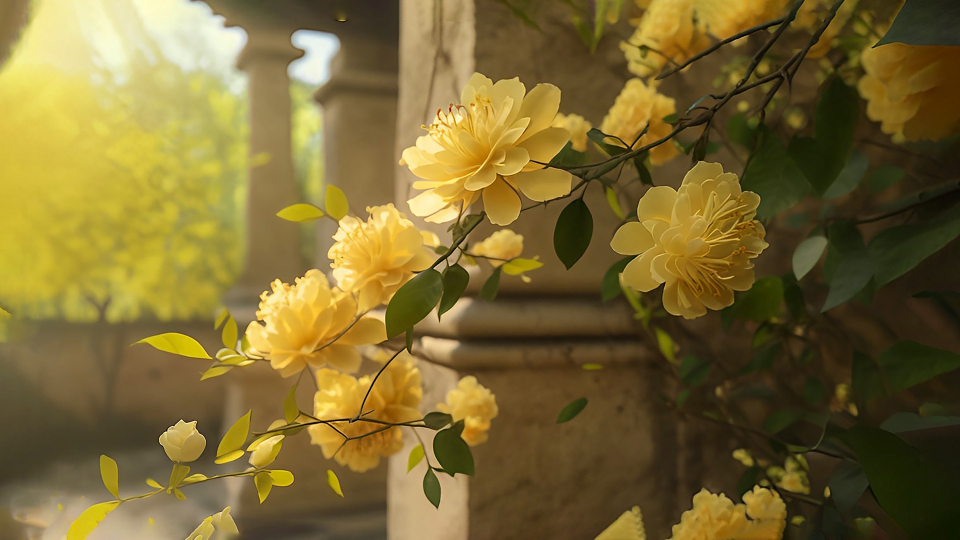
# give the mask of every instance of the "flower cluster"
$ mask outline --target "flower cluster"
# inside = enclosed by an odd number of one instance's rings
[[[960,66],[960,47],[914,46],[897,43],[892,43],[863,51],[861,59],[865,73],[858,83],[859,94],[867,101],[866,113],[870,119],[881,123],[881,131],[902,140],[939,140],[955,133],[960,129],[960,102],[956,98],[960,90],[960,78],[956,74]]]
[[[386,339],[384,324],[375,318],[357,315],[357,303],[353,296],[330,286],[326,277],[317,269],[309,271],[292,286],[275,282],[272,294],[265,293],[261,301],[258,316],[262,322],[252,322],[245,332],[254,353],[269,359],[272,367],[285,377],[293,376],[308,366],[319,368],[328,365],[347,372],[356,371],[362,359],[355,345],[378,343]]]
[[[591,123],[581,116],[576,114],[558,114],[551,125],[567,130],[570,134],[570,141],[572,149],[579,152],[587,152],[588,133],[592,127]]]
[[[369,216],[365,222],[352,216],[346,216],[339,221],[339,228],[333,237],[336,242],[328,251],[334,276],[340,289],[356,295],[360,312],[365,312],[389,301],[396,291],[417,272],[424,270],[433,262],[434,254],[431,244],[435,236],[420,231],[392,204],[366,208]]]
[[[757,487],[743,495],[744,504],[735,504],[723,494],[713,494],[704,489],[694,496],[692,508],[682,514],[680,523],[673,526],[671,540],[694,540],[730,538],[749,538],[757,540],[780,540],[786,527],[786,506],[777,493],[761,487]]]
[[[753,261],[767,246],[764,227],[754,218],[760,199],[754,192],[742,192],[737,174],[725,172],[719,163],[700,162],[687,173],[678,191],[666,186],[651,187],[640,200],[637,211],[639,222],[629,222],[618,229],[611,243],[613,250],[624,255],[640,255],[626,265],[622,275],[623,283],[642,292],[648,292],[664,283],[663,306],[669,313],[691,319],[704,315],[707,309],[718,310],[733,304],[733,291],[747,291],[755,281]]]
[[[655,75],[669,62],[677,63],[682,62],[709,44],[707,39],[694,23],[694,0],[652,0],[631,37],[620,44],[628,63],[628,69],[637,76],[644,77]]]
[[[479,384],[476,378],[472,376],[466,376],[460,380],[457,387],[448,392],[445,403],[438,404],[438,411],[449,413],[455,421],[464,420],[463,440],[472,447],[487,441],[491,421],[499,412],[495,397],[490,390]]]
[[[490,222],[500,225],[508,225],[518,218],[521,208],[520,192],[533,201],[544,201],[563,196],[570,192],[573,177],[566,171],[544,167],[568,142],[571,134],[565,129],[551,126],[559,110],[560,90],[551,84],[539,84],[529,92],[517,78],[495,82],[476,72],[462,91],[460,105],[451,105],[447,111],[439,110],[426,135],[417,138],[416,145],[403,150],[401,162],[422,180],[414,183],[413,187],[424,192],[408,201],[412,212],[432,222],[446,222],[455,219],[481,196]]]
[[[312,443],[320,446],[324,456],[329,459],[334,457],[337,462],[357,472],[363,472],[378,466],[380,458],[394,454],[402,448],[402,434],[399,427],[390,427],[373,421],[398,423],[415,421],[421,418],[418,408],[422,398],[421,375],[412,357],[405,355],[390,362],[375,383],[372,376],[355,377],[329,369],[320,369],[316,375],[318,389],[314,402],[314,416],[320,420],[352,419],[360,415],[362,403],[364,408],[362,412],[373,411],[364,417],[367,421],[338,421],[331,425],[323,424],[313,425],[308,428]],[[344,436],[361,438],[345,441]],[[363,399],[369,393],[365,404]]]
[[[485,239],[473,245],[470,250],[471,255],[488,258],[490,263],[494,268],[503,265],[506,261],[521,256],[523,249],[523,236],[516,233],[509,229],[502,229],[492,234]]]
[[[668,136],[672,130],[672,126],[663,120],[676,112],[675,100],[659,93],[653,85],[647,85],[641,79],[633,78],[627,82],[599,127],[603,133],[618,138],[628,145],[632,144],[639,134],[646,130],[637,142],[637,146],[643,146]],[[677,156],[679,152],[673,144],[667,142],[650,149],[650,160],[653,165],[660,165]]]
[[[699,26],[706,32],[719,39],[725,39],[750,28],[780,16],[785,10],[787,6],[787,0],[695,0],[695,10]],[[741,43],[738,39],[735,45]]]
[[[239,537],[239,532],[236,523],[230,513],[231,507],[228,506],[223,510],[204,519],[198,527],[191,533],[187,536],[186,540],[227,540]]]

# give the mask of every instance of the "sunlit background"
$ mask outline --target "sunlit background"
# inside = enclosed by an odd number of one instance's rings
[[[196,376],[182,386],[183,395],[158,396],[145,381],[182,379],[184,367],[172,365],[170,370],[147,367],[126,376],[127,388],[115,388],[121,351],[145,333],[116,326],[151,321],[210,321],[241,270],[245,185],[249,167],[270,161],[271,155],[250,155],[247,80],[235,64],[247,37],[242,29],[228,27],[205,3],[187,0],[33,0],[29,24],[0,73],[0,307],[17,314],[18,323],[7,329],[12,344],[0,344],[5,375],[0,385],[4,437],[0,447],[0,539],[62,538],[70,520],[102,490],[96,478],[95,450],[123,452],[140,472],[167,467],[154,446],[159,421],[122,407],[125,395],[145,394],[147,403],[185,402],[185,413],[216,409],[222,387],[209,385],[210,397],[196,396]],[[328,34],[299,30],[292,41],[306,55],[290,64],[293,159],[302,201],[317,200],[322,187],[321,115],[312,93],[327,80],[330,60],[339,47],[336,38]],[[147,507],[90,538],[177,538],[211,512],[221,497],[219,485],[208,493],[199,490],[185,509],[165,503]],[[15,346],[53,324],[63,339],[45,345]],[[314,231],[303,229],[303,260],[314,259]],[[211,438],[217,437],[208,412],[206,427]],[[98,389],[88,394],[62,390],[89,387]]]

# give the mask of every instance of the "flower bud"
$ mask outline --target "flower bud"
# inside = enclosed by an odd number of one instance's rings
[[[176,425],[172,426],[159,437],[159,441],[171,461],[185,463],[196,461],[205,449],[206,441],[196,428],[197,421],[187,422],[180,420]]]
[[[282,445],[283,435],[275,435],[264,440],[257,445],[253,450],[249,458],[249,463],[254,467],[259,469],[268,466],[275,460],[278,455]]]

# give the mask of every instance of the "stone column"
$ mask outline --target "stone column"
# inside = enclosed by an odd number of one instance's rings
[[[316,92],[315,97],[323,112],[324,182],[337,186],[345,192],[355,213],[364,218],[366,206],[386,204],[394,200],[392,180],[396,164],[394,157],[397,105],[397,28],[383,28],[383,35],[345,33],[340,35],[340,48],[331,64],[330,80]],[[328,220],[320,220],[318,240],[318,267],[327,269],[326,253],[332,244],[331,237],[335,231],[335,224]]]
[[[287,68],[292,61],[302,56],[303,52],[292,45],[290,39],[293,30],[249,28],[248,41],[238,60],[238,65],[248,76],[250,136],[249,153],[252,164],[250,168],[246,201],[246,242],[241,277],[227,296],[228,304],[241,308],[255,306],[258,296],[276,277],[288,282],[304,272],[304,264],[301,254],[299,225],[278,219],[275,214],[285,206],[300,202],[301,196],[295,180],[291,142],[291,103]]]
[[[509,228],[525,236],[525,256],[539,255],[546,266],[533,273],[530,285],[505,276],[496,302],[465,299],[438,324],[431,318],[420,327],[419,355],[445,367],[425,366],[425,409],[435,405],[462,374],[473,374],[497,395],[500,413],[493,423],[489,441],[473,450],[478,472],[475,478],[442,478],[443,498],[438,512],[424,498],[421,491],[422,467],[406,475],[406,452],[392,458],[389,480],[388,527],[391,540],[535,538],[592,538],[624,511],[640,504],[652,538],[666,536],[666,528],[680,513],[673,507],[676,437],[673,416],[659,406],[658,393],[670,393],[651,354],[639,343],[629,307],[617,302],[601,304],[598,290],[603,273],[617,257],[608,247],[617,222],[594,186],[586,197],[595,219],[594,238],[586,256],[568,272],[552,252],[553,225],[564,201],[526,213]],[[476,0],[448,0],[438,3],[443,12],[434,12],[435,3],[407,0],[401,3],[400,85],[397,153],[414,142],[430,112],[457,100],[460,88],[475,70],[496,79],[519,77],[529,90],[540,81],[556,84],[563,92],[561,112],[582,114],[598,123],[628,77],[617,45],[625,28],[613,28],[592,56],[582,44],[569,21],[569,6],[539,3],[535,16],[544,33],[528,27],[502,6]],[[556,426],[556,415],[568,402],[586,396],[590,404],[573,422]],[[414,176],[401,167],[397,179],[397,203],[405,208]],[[601,364],[602,371],[583,371],[584,363]],[[479,240],[495,229],[487,225],[475,234]],[[472,286],[477,289],[485,276],[473,275]]]

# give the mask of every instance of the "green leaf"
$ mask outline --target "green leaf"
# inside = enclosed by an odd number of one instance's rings
[[[825,191],[822,197],[824,199],[833,199],[847,194],[855,190],[860,183],[870,165],[869,158],[857,150],[853,150],[850,154],[848,159],[844,167],[840,172],[833,184]]]
[[[259,501],[262,504],[269,495],[274,484],[272,478],[268,472],[264,471],[256,474],[254,477],[255,487],[258,495]]]
[[[860,404],[865,404],[885,394],[885,389],[882,375],[878,367],[870,357],[859,351],[855,350],[853,355],[851,385]]]
[[[283,408],[285,421],[289,424],[293,423],[299,417],[300,413],[296,398],[297,386],[293,386],[288,393],[283,403]]]
[[[324,217],[324,212],[319,208],[311,204],[300,203],[288,206],[279,211],[276,215],[282,219],[294,222],[303,222],[312,221]]]
[[[425,455],[425,453],[422,445],[418,445],[412,448],[408,457],[407,470],[408,473],[422,461]]]
[[[902,411],[893,414],[881,424],[880,428],[893,433],[901,433],[936,428],[960,425],[960,417],[954,416],[922,416],[918,414],[909,412]]]
[[[325,203],[326,213],[338,221],[344,217],[349,213],[349,203],[345,194],[340,188],[331,184],[327,184],[325,194]]]
[[[801,319],[807,313],[806,308],[806,304],[802,290],[799,286],[795,277],[791,274],[787,274],[782,277],[784,292],[784,301],[791,315],[795,319]]]
[[[626,266],[635,257],[625,257],[611,266],[605,273],[602,280],[601,289],[601,298],[604,303],[615,298],[620,295],[622,291],[620,283],[620,275]]]
[[[110,501],[96,504],[86,509],[71,525],[67,533],[67,540],[85,540],[88,536],[107,515],[118,506],[120,505],[120,501]]]
[[[226,433],[218,446],[216,463],[226,463],[220,459],[242,448],[249,434],[252,410],[248,412],[235,422]]]
[[[392,338],[405,332],[426,317],[440,301],[443,291],[443,280],[441,274],[434,269],[426,269],[415,276],[398,290],[390,301],[387,307],[385,317],[386,330],[388,338]]]
[[[620,205],[616,192],[608,186],[605,190],[606,199],[609,206],[614,214],[618,219],[623,220],[625,215]]]
[[[712,368],[712,364],[693,356],[687,356],[681,360],[679,368],[679,376],[686,386],[695,387],[704,383],[708,378]]]
[[[505,263],[500,267],[505,274],[516,276],[542,267],[543,263],[536,259],[516,258]]]
[[[855,461],[844,460],[836,468],[828,483],[831,494],[831,498],[839,511],[846,514],[855,506],[869,484],[861,465]]]
[[[788,154],[785,146],[779,137],[772,133],[767,133],[763,144],[754,155],[744,173],[742,186],[745,191],[753,191],[760,196],[760,204],[757,210],[757,217],[762,220],[768,219],[792,207],[810,192],[810,187],[803,174]]]
[[[731,116],[727,123],[727,134],[729,139],[751,151],[755,148],[758,130],[750,126],[745,115],[740,112]]]
[[[438,430],[443,428],[453,423],[453,418],[450,414],[433,411],[424,416],[423,421],[426,426],[431,429]]]
[[[813,376],[806,377],[804,384],[804,398],[808,405],[814,406],[814,407],[818,405],[825,399],[827,391],[822,381],[818,378]]]
[[[214,365],[202,373],[201,377],[201,381],[221,376],[225,374],[236,366],[230,365]]]
[[[589,208],[582,199],[575,199],[559,214],[554,233],[554,247],[558,257],[568,270],[582,257],[590,243],[593,231],[593,219]]]
[[[211,359],[202,346],[194,339],[188,336],[178,333],[164,333],[142,339],[136,342],[136,344],[145,343],[161,351],[192,358]]]
[[[429,502],[435,506],[435,508],[439,508],[441,497],[441,487],[438,479],[431,468],[428,467],[423,480],[423,490],[425,495]]]
[[[480,297],[489,301],[493,301],[496,297],[498,292],[501,274],[502,274],[502,267],[497,267],[486,280],[481,288]]]
[[[768,320],[780,314],[784,296],[783,284],[781,278],[774,276],[767,276],[756,281],[751,288],[735,303],[735,314],[737,318],[760,322]]]
[[[958,34],[956,22],[960,19],[960,4],[954,0],[906,0],[886,34],[878,41],[877,46],[881,46],[889,43],[904,43],[910,45],[930,45],[953,46],[960,45],[960,34]]]
[[[442,275],[443,290],[437,311],[438,319],[455,305],[462,295],[468,285],[470,277],[468,271],[458,264],[455,264],[446,268]]]
[[[649,186],[653,186],[654,184],[650,171],[646,164],[647,152],[636,155],[632,160],[642,184]]]
[[[294,475],[290,471],[282,470],[271,470],[266,472],[268,472],[274,485],[280,487],[285,487],[291,485],[294,481]]]
[[[883,191],[900,181],[905,176],[905,172],[900,168],[890,165],[881,165],[870,174],[866,180],[866,184],[871,191],[878,193]]]
[[[822,312],[825,312],[851,299],[868,285],[874,274],[874,265],[863,241],[860,231],[850,223],[841,221],[832,224],[829,228],[829,245],[828,260],[840,258],[829,278],[830,288]]]
[[[736,489],[738,496],[742,499],[743,495],[753,489],[757,484],[760,479],[760,475],[761,469],[756,466],[751,466],[744,471],[737,482]]]
[[[875,267],[875,275],[878,285],[883,285],[899,277],[912,269],[925,259],[941,249],[960,235],[960,204],[953,204],[931,218],[921,222],[901,225],[889,228],[878,233],[869,243],[869,253]]]
[[[162,489],[163,487],[155,480],[151,478],[146,478],[145,483],[149,486],[158,489]]]
[[[911,341],[899,341],[881,353],[878,359],[878,364],[886,376],[891,392],[898,392],[929,380],[939,375],[960,368],[960,355],[955,353],[927,346]]]
[[[223,346],[229,349],[233,349],[237,346],[238,332],[237,324],[234,318],[228,313],[223,326],[221,334]]]
[[[101,478],[105,487],[114,497],[119,498],[118,470],[118,466],[115,460],[105,455],[100,455],[100,468]]]
[[[568,141],[558,154],[551,159],[550,165],[555,166],[566,166],[566,167],[583,165],[587,163],[587,154],[584,152],[577,151],[572,148],[572,143]]]
[[[560,412],[555,423],[559,424],[567,422],[575,418],[587,406],[588,402],[587,398],[581,397],[567,404]]]
[[[658,348],[661,353],[670,363],[676,363],[675,353],[677,346],[668,332],[659,327],[654,327],[654,332],[656,339]]]
[[[814,115],[814,138],[796,138],[791,141],[788,152],[805,176],[808,181],[818,193],[823,194],[829,189],[845,166],[853,146],[853,137],[859,115],[859,97],[856,91],[846,85],[840,77],[836,76],[824,84]]]
[[[331,489],[342,498],[344,497],[341,487],[340,482],[335,472],[328,468],[327,473],[327,482]]]
[[[600,130],[596,128],[591,128],[587,134],[588,138],[604,151],[608,156],[615,156],[624,153],[627,149],[619,144],[612,144],[605,142],[608,138],[614,141],[618,139],[604,133]],[[627,144],[633,141],[623,141]],[[614,164],[615,168],[618,164]]]
[[[763,427],[764,431],[771,434],[776,434],[791,426],[805,417],[806,413],[800,409],[789,408],[772,412],[765,421]]]
[[[169,479],[169,487],[179,487],[189,475],[191,468],[187,465],[175,463],[171,470],[171,473]]]
[[[441,467],[452,476],[459,473],[474,476],[475,468],[472,453],[468,445],[461,437],[460,430],[449,428],[438,432],[434,438],[433,445],[434,454]]]
[[[755,352],[754,356],[749,363],[744,366],[738,373],[740,375],[771,368],[777,357],[781,349],[781,345],[778,341],[771,345]]]
[[[960,484],[952,468],[939,463],[904,441],[896,435],[880,429],[864,425],[856,425],[847,431],[847,440],[856,453],[868,480],[873,494],[885,512],[912,538],[960,538],[960,513],[956,513],[956,501],[960,499]]]
[[[809,237],[801,242],[796,249],[793,255],[792,262],[793,271],[797,280],[801,279],[811,271],[816,265],[826,248],[828,244],[827,238],[821,235]]]
[[[688,401],[692,394],[692,392],[688,389],[682,389],[678,394],[676,400],[676,405],[678,409],[683,408],[684,404]]]

